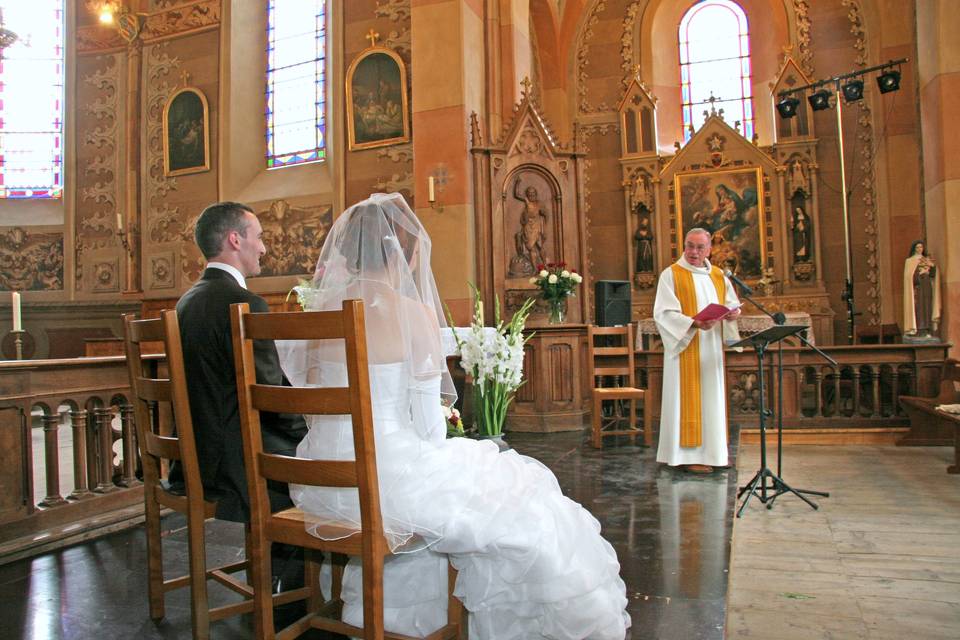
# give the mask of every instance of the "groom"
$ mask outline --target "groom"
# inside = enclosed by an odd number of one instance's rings
[[[218,501],[216,518],[244,522],[249,521],[249,500],[244,467],[229,311],[231,303],[248,303],[252,312],[268,312],[267,301],[246,289],[246,278],[260,274],[260,259],[265,253],[260,222],[248,206],[232,202],[221,202],[207,206],[196,222],[195,239],[208,264],[201,278],[179,301],[176,308],[180,325],[190,403],[197,443],[198,460],[206,497]],[[263,447],[266,452],[293,455],[307,430],[302,415],[263,413],[261,417]],[[254,347],[258,382],[265,384],[289,384],[281,370],[275,345],[269,341],[260,341]],[[269,491],[273,511],[292,506],[285,486],[270,486]]]
[[[206,498],[217,501],[216,518],[247,523],[250,516],[249,499],[244,467],[229,310],[233,303],[248,303],[252,312],[268,312],[267,301],[246,289],[246,278],[260,274],[260,259],[265,253],[261,225],[249,206],[233,202],[220,202],[207,206],[196,222],[195,241],[208,262],[201,278],[179,301],[176,308],[180,326],[187,384],[195,433],[199,466]],[[260,414],[264,452],[296,456],[296,447],[308,430],[301,415],[264,413]],[[257,341],[254,345],[257,381],[262,384],[289,384],[280,366],[275,344],[271,341]],[[296,574],[296,562],[286,562],[293,553],[284,545],[274,545],[274,576]],[[272,512],[292,506],[286,484],[269,483],[268,491]],[[182,482],[182,472],[176,465],[170,471],[170,483]]]

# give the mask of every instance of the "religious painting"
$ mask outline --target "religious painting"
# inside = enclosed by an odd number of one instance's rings
[[[207,101],[204,95],[198,88],[184,87],[172,95],[164,106],[163,117],[163,138],[164,168],[165,176],[175,176],[206,171],[210,169],[209,138],[209,110]]]
[[[765,235],[762,201],[760,168],[737,168],[710,172],[678,173],[675,178],[676,209],[678,213],[678,238],[681,244],[685,233],[692,228],[699,227],[709,231],[712,240],[711,263],[747,278],[762,278],[766,260],[764,239]]]
[[[410,138],[406,70],[402,60],[393,50],[375,46],[367,49],[352,62],[347,72],[346,86],[349,150],[357,150],[406,143]]]

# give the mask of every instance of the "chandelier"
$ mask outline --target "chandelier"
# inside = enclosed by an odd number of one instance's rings
[[[0,60],[2,60],[4,50],[19,40],[19,36],[12,31],[6,28],[4,24],[2,8],[0,8]]]

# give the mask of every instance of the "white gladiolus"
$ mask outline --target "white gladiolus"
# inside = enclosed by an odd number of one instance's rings
[[[539,274],[539,277],[547,277],[548,275],[548,271],[546,270],[541,270]]]
[[[558,279],[556,275],[557,274],[550,274],[548,278],[548,283],[553,284],[557,283]]]

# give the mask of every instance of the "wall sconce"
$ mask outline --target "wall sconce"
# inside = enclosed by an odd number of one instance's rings
[[[428,200],[430,207],[438,212],[443,212],[442,198],[440,198],[444,192],[449,177],[445,165],[441,163],[436,168],[428,177]]]

